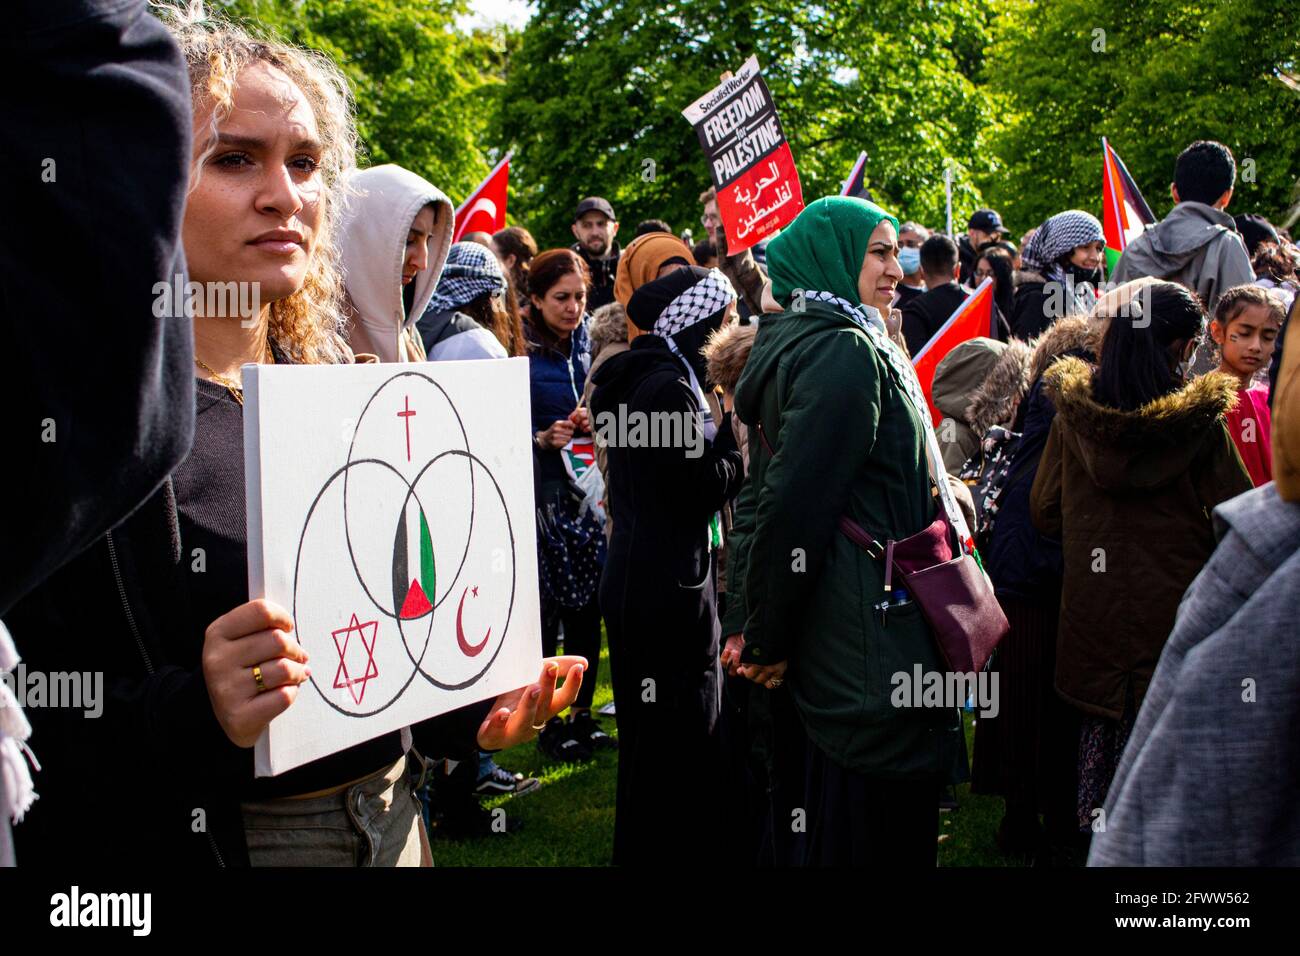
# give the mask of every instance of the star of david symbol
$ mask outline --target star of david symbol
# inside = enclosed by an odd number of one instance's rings
[[[357,615],[353,612],[349,626],[333,631],[332,636],[339,654],[340,660],[333,685],[335,689],[347,689],[352,696],[356,704],[360,704],[364,695],[366,683],[378,675],[377,668],[374,661],[374,649],[377,636],[377,621],[359,622]],[[358,677],[351,677],[347,669],[346,654],[349,638],[354,632],[358,634],[367,656],[364,673]],[[367,642],[366,629],[371,631]]]

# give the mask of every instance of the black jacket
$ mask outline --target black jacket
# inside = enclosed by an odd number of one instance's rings
[[[993,529],[982,555],[985,566],[999,596],[1050,603],[1060,590],[1063,562],[1060,540],[1045,536],[1036,529],[1030,516],[1030,492],[1056,411],[1039,378],[1022,400],[1013,429],[1022,433],[1008,476],[1005,480]]]
[[[594,429],[607,444],[607,474],[613,531],[600,585],[600,607],[606,622],[620,734],[618,795],[614,845],[615,865],[646,863],[669,858],[708,865],[722,800],[715,787],[719,757],[716,734],[720,701],[719,637],[713,555],[709,547],[711,517],[738,492],[743,479],[743,461],[726,415],[711,445],[702,436],[700,406],[685,369],[661,337],[647,333],[596,369],[591,404]],[[665,441],[653,442],[617,428],[618,419],[632,426],[642,416],[650,422],[678,421],[678,433],[656,431]],[[683,422],[692,423],[691,439],[684,441]]]
[[[621,248],[616,241],[612,246],[612,253],[608,259],[593,258],[581,243],[575,243],[571,248],[584,259],[591,273],[592,285],[587,298],[587,311],[593,312],[600,307],[614,301],[614,287]]]
[[[963,284],[973,284],[974,272],[978,260],[977,251],[972,247],[968,234],[962,234],[957,240],[960,268],[959,281]]]
[[[907,303],[902,309],[902,329],[910,355],[915,356],[919,351],[942,326],[970,294],[956,283],[950,282],[931,289]]]
[[[1026,272],[1019,275],[1013,299],[1013,313],[1010,319],[1012,332],[1017,337],[1027,341],[1043,334],[1051,325],[1055,317],[1048,314],[1046,279],[1039,274]]]
[[[0,35],[0,73],[23,92],[0,98],[0,182],[4,183],[0,236],[0,315],[11,361],[0,386],[5,444],[19,466],[8,469],[9,503],[0,526],[0,612],[113,526],[150,494],[189,450],[194,412],[192,327],[181,302],[158,297],[156,284],[183,289],[187,276],[180,235],[191,148],[191,105],[187,70],[176,43],[142,0],[21,0],[5,7],[5,30]],[[92,290],[93,307],[68,288],[68,262],[50,251],[65,245],[72,223],[81,234],[96,236],[96,248],[77,263],[77,287]]]
[[[741,453],[736,447],[728,416],[724,418],[711,445],[698,434],[699,455],[691,458],[684,447],[624,447],[616,433],[601,426],[616,421],[620,413],[650,416],[659,412],[699,422],[700,408],[683,366],[660,336],[644,335],[634,340],[629,350],[614,356],[596,371],[591,402],[593,428],[600,437],[608,436],[607,469],[614,526],[602,582],[602,610],[611,627],[652,631],[656,635],[652,657],[671,667],[706,667],[716,656],[718,635],[709,546],[709,523],[713,515],[739,492],[744,477]]]

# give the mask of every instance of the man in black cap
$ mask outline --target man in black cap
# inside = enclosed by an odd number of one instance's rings
[[[959,281],[963,284],[971,284],[980,247],[986,243],[998,241],[1005,230],[999,214],[993,209],[979,209],[969,219],[967,234],[961,237],[958,244],[961,268]]]
[[[618,222],[612,207],[604,198],[594,196],[583,199],[577,206],[572,227],[573,234],[578,241],[571,247],[586,261],[592,277],[592,287],[587,298],[587,309],[591,312],[614,300],[614,286],[621,246],[614,240],[618,230]]]

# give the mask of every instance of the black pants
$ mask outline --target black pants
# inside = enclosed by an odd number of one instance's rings
[[[809,740],[807,747],[807,787],[805,795],[807,822],[805,865],[901,869],[934,868],[937,859],[939,779],[931,777],[914,780],[893,780],[867,777],[838,765]]]
[[[583,682],[573,706],[579,709],[590,709],[596,688],[601,646],[601,616],[597,592],[592,594],[591,600],[583,607],[575,610],[558,606],[542,606],[542,632],[543,654],[548,657],[556,654],[560,625],[563,624],[566,654],[584,656],[589,664],[583,675]]]

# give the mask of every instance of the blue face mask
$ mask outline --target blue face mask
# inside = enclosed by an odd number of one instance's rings
[[[902,247],[899,251],[898,258],[902,269],[905,275],[912,275],[919,271],[920,267],[920,249],[909,247]]]

